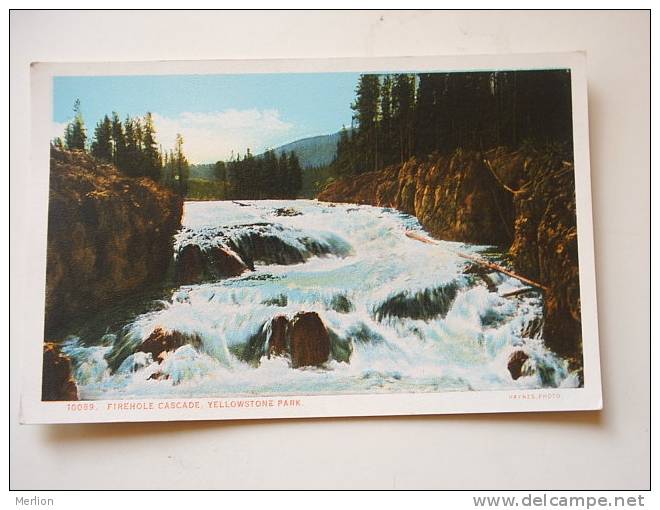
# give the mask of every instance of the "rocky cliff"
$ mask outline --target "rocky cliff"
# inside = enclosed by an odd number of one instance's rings
[[[457,150],[449,155],[433,154],[422,160],[411,159],[403,164],[337,181],[328,186],[318,197],[321,201],[346,202],[391,207],[416,216],[430,233],[441,239],[498,246],[509,251],[515,271],[546,286],[544,336],[547,346],[579,367],[582,363],[576,220],[575,215],[574,174],[571,151],[565,147],[548,147],[541,149],[527,147],[516,151],[499,148],[484,152]]]
[[[162,281],[172,259],[173,235],[180,226],[183,204],[179,197],[147,178],[134,179],[122,176],[114,166],[100,162],[82,151],[52,150],[51,155],[47,258],[45,333],[48,339],[63,326],[145,287]]]

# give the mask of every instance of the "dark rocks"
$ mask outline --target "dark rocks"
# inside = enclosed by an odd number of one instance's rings
[[[240,258],[237,254],[226,248],[218,246],[214,246],[209,249],[210,270],[215,276],[221,278],[225,278],[238,276],[248,270],[247,266]]]
[[[569,360],[572,367],[579,369],[582,365],[582,341],[575,192],[575,174],[571,156],[559,150],[531,150],[525,159],[523,179],[527,182],[513,198],[516,209],[515,236],[510,252],[515,266],[522,273],[545,284],[548,288],[544,295],[545,317],[543,336],[546,345],[559,355]]]
[[[184,345],[189,344],[195,347],[199,347],[202,342],[198,335],[188,335],[175,330],[169,331],[159,327],[152,332],[150,336],[141,343],[136,350],[147,353],[151,353],[153,359],[157,360],[162,357],[163,353],[173,351]]]
[[[231,352],[240,359],[255,367],[259,366],[261,358],[265,355],[269,358],[276,357],[281,357],[289,359],[291,368],[312,367],[319,367],[325,364],[331,357],[339,361],[348,362],[352,349],[349,340],[341,339],[326,327],[319,315],[315,312],[299,312],[291,319],[282,314],[275,315],[271,320],[267,322],[243,344],[230,347]]]
[[[330,308],[340,313],[349,313],[353,311],[354,307],[352,303],[346,295],[342,294],[337,294],[332,297],[330,304]]]
[[[544,322],[543,317],[537,317],[528,322],[525,326],[521,327],[520,336],[524,338],[540,338],[543,332]]]
[[[68,356],[62,354],[58,345],[51,342],[45,342],[43,348],[42,392],[42,401],[75,401],[79,399],[78,394],[78,390],[72,374],[72,363]]]
[[[158,371],[153,373],[146,379],[149,380],[155,380],[159,381],[164,380],[168,380],[170,379],[170,375],[162,372]]]
[[[178,284],[192,284],[238,276],[249,269],[239,256],[226,247],[213,246],[204,252],[198,244],[187,244],[181,248],[177,255],[175,269],[175,278]]]
[[[444,317],[449,310],[455,298],[458,291],[458,284],[453,282],[446,285],[434,288],[421,290],[416,292],[403,292],[392,295],[374,309],[374,314],[375,318],[380,321],[389,317],[408,318],[414,319],[429,320],[439,316]]]
[[[183,284],[192,284],[201,282],[204,279],[205,267],[204,257],[200,246],[194,244],[190,244],[183,247],[177,255],[175,270],[175,278],[178,283]]]
[[[297,216],[302,215],[302,213],[296,209],[288,207],[281,207],[283,208],[278,208],[274,209],[273,214],[276,216],[281,216],[279,217],[286,216],[284,217]]]
[[[513,236],[514,209],[512,195],[500,186],[479,152],[463,151],[459,149],[448,155],[435,154],[423,161],[412,158],[401,165],[394,165],[379,171],[366,173],[333,182],[317,198],[322,201],[349,202],[395,208],[406,213],[415,215],[429,232],[441,239],[483,244],[506,245],[511,243]]]
[[[511,375],[512,379],[516,380],[523,375],[522,371],[524,363],[530,358],[524,351],[518,350],[511,354],[508,360],[507,367]]]
[[[150,285],[157,285],[164,280],[172,259],[173,236],[180,227],[182,201],[180,197],[148,178],[130,178],[123,175],[113,166],[98,160],[81,151],[55,150],[51,150],[46,282],[45,331],[47,337],[58,337],[62,328],[71,326],[72,321],[84,321],[85,317],[118,302]]]
[[[279,356],[288,355],[291,360],[292,369],[309,366],[320,366],[329,360],[332,349],[331,334],[320,317],[316,312],[299,312],[290,320],[284,315],[275,316],[272,320],[270,334],[268,341],[268,356]],[[349,349],[348,354],[342,361],[348,361]]]
[[[318,366],[328,361],[331,346],[329,333],[319,315],[315,312],[301,312],[296,314],[291,322],[290,343],[291,362],[293,368],[297,368],[307,366]]]
[[[267,264],[289,265],[303,263],[311,254],[306,251],[301,251],[299,248],[288,243],[279,236],[276,228],[269,226],[262,227],[257,226],[253,228],[245,231],[229,240],[230,248],[237,253],[250,269],[254,269],[255,262],[259,262]]]
[[[225,238],[223,242],[242,259],[250,269],[254,269],[254,263],[285,265],[299,264],[314,256],[334,255],[343,257],[351,254],[351,246],[342,239],[334,236],[322,241],[306,235],[303,231],[275,224],[254,224],[238,226],[230,229],[222,234]]]
[[[268,357],[275,356],[282,356],[288,354],[287,330],[289,326],[289,319],[284,315],[277,315],[272,319],[270,327],[270,335],[268,339]]]
[[[302,230],[278,224],[260,222],[247,224],[196,229],[185,228],[180,231],[184,240],[178,252],[176,272],[178,284],[194,283],[238,276],[248,270],[254,270],[256,264],[290,265],[303,263],[312,257],[331,255],[343,257],[352,254],[352,248],[346,241],[331,233],[320,236],[310,235]],[[197,245],[196,249],[190,245]]]

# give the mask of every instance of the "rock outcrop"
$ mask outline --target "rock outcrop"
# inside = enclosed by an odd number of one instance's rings
[[[249,269],[240,257],[229,249],[221,246],[211,246],[205,252],[198,244],[187,244],[180,249],[176,256],[175,271],[175,279],[178,284],[193,284],[208,281],[238,276]]]
[[[209,255],[212,262],[211,267],[211,271],[216,278],[226,278],[240,275],[249,269],[243,261],[237,254],[226,248],[219,246],[212,246],[209,251]]]
[[[205,270],[205,263],[201,248],[195,244],[190,244],[181,248],[177,255],[175,267],[175,280],[180,284],[194,284],[203,281]]]
[[[180,226],[182,211],[182,200],[176,195],[148,178],[126,178],[112,165],[101,162],[81,151],[67,151],[52,149],[51,156],[46,291],[46,336],[51,336],[64,326],[148,286],[162,282],[172,259],[173,236]]]
[[[270,335],[268,339],[268,357],[286,355],[288,351],[288,347],[287,330],[289,326],[289,321],[286,315],[277,315],[271,320],[270,331]]]
[[[523,374],[523,366],[527,361],[530,357],[523,351],[519,350],[512,353],[509,358],[507,365],[507,367],[511,375],[512,379],[516,380],[520,378]]]
[[[417,217],[431,234],[440,239],[498,246],[510,253],[514,268],[517,272],[546,286],[544,337],[547,346],[576,366],[582,366],[582,355],[575,202],[575,181],[572,154],[569,148],[556,146],[538,149],[526,147],[516,151],[500,148],[484,152],[456,150],[452,155],[434,154],[423,160],[411,159],[403,164],[337,181],[329,185],[317,198],[322,201],[359,203],[394,208]]]
[[[459,286],[456,282],[452,282],[443,286],[411,292],[401,292],[390,296],[384,301],[374,308],[374,317],[378,320],[383,320],[389,317],[409,318],[427,320],[440,316],[445,317],[451,306],[459,290]]]
[[[350,346],[339,345],[343,342],[326,327],[318,313],[302,311],[297,313],[291,318],[283,314],[278,314],[268,321],[244,344],[233,349],[234,354],[239,358],[255,366],[259,366],[262,356],[288,358],[291,368],[320,367],[332,358],[341,361],[347,362],[351,351]]]
[[[317,198],[322,201],[347,202],[396,208],[401,211],[416,216],[429,232],[440,239],[484,244],[509,245],[513,239],[514,206],[511,194],[498,185],[496,178],[486,166],[480,153],[458,150],[450,156],[433,155],[424,160],[410,159],[402,165],[390,166],[380,171],[367,173],[335,182],[325,189]]]
[[[201,339],[196,335],[188,335],[175,330],[168,330],[158,327],[137,347],[137,351],[151,354],[153,360],[158,360],[162,358],[163,354],[173,351],[184,345],[188,344],[198,348],[201,344]]]
[[[546,345],[560,355],[569,359],[574,366],[582,366],[582,348],[580,300],[574,166],[571,155],[559,150],[518,152],[513,157],[505,151],[498,150],[489,155],[494,170],[515,187],[514,202],[516,217],[514,228],[514,239],[509,251],[514,265],[518,271],[548,287],[544,297],[545,312],[543,334]]]
[[[316,312],[301,312],[296,314],[291,322],[290,339],[291,363],[293,368],[297,368],[307,366],[318,366],[328,361],[331,349],[329,333],[322,320]]]
[[[73,377],[71,360],[61,352],[58,344],[50,342],[45,342],[43,346],[42,394],[42,401],[75,401],[79,399],[77,386]]]

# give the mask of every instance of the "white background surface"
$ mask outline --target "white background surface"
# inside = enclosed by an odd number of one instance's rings
[[[649,14],[644,12],[370,12],[227,13],[15,12],[11,15],[11,287],[11,487],[15,489],[44,488],[405,488],[649,488]],[[30,270],[15,263],[34,234],[24,227],[21,211],[30,206],[28,130],[30,61],[72,61],[433,55],[548,52],[586,50],[588,65],[594,225],[604,402],[603,412],[266,421],[162,423],[96,425],[18,426],[19,343],[23,324],[36,309],[24,290]]]

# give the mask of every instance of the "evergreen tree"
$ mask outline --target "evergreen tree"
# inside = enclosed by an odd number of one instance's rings
[[[135,152],[132,158],[131,165],[135,176],[144,176],[145,174],[143,135],[143,127],[141,118],[137,117],[132,120],[135,143]]]
[[[116,167],[123,171],[126,163],[126,140],[123,126],[117,112],[112,112],[112,127],[113,153],[113,161]]]
[[[433,74],[429,73],[419,74],[419,84],[417,94],[417,101],[415,107],[415,118],[416,148],[415,153],[419,155],[429,154],[435,148],[435,144],[437,140],[437,119],[435,118],[436,100],[435,96],[436,92],[433,80]]]
[[[397,74],[394,78],[392,89],[393,121],[395,128],[394,150],[398,155],[398,162],[402,163],[412,156],[413,141],[414,137],[413,132],[413,126],[415,102],[415,79],[414,75],[402,74]]]
[[[392,90],[393,82],[391,74],[384,76],[380,91],[381,91],[380,102],[380,134],[379,138],[380,142],[381,154],[380,162],[382,166],[388,166],[397,160],[393,148],[395,137],[392,106]]]
[[[288,198],[288,182],[289,169],[287,153],[283,150],[278,160],[277,165],[277,180],[278,184],[277,188],[276,197],[281,198]]]
[[[144,118],[142,145],[142,165],[143,163],[142,175],[149,177],[156,181],[160,178],[161,166],[161,158],[155,136],[155,128],[153,124],[152,114],[149,111]],[[177,137],[177,149],[179,145],[179,141]]]
[[[188,190],[189,168],[189,163],[183,152],[183,137],[177,132],[174,156],[174,164],[176,172],[176,177],[178,184],[179,193],[181,196],[185,196]]]
[[[295,199],[298,196],[302,188],[302,170],[298,158],[293,150],[288,158],[287,181],[287,198]]]
[[[178,192],[179,191],[177,169],[175,168],[176,164],[176,160],[174,152],[171,148],[170,151],[164,153],[164,158],[162,175],[161,180],[162,183],[169,188]]]
[[[103,119],[97,123],[94,133],[94,140],[91,145],[91,152],[94,157],[109,162],[113,161],[112,125],[109,117],[106,114]]]
[[[356,172],[356,168],[354,162],[355,150],[352,138],[345,126],[341,130],[339,140],[337,144],[337,152],[334,160],[331,164],[331,173],[336,177],[342,177],[355,174]]]
[[[280,198],[281,196],[280,182],[278,182],[278,162],[277,157],[274,151],[270,150],[265,152],[263,159],[263,178],[264,188],[269,198]]]
[[[171,181],[170,183],[171,174],[171,170],[169,158],[169,155],[166,151],[163,155],[162,167],[161,178],[160,182],[167,187],[171,187]]]
[[[247,191],[247,186],[245,180],[245,174],[243,171],[244,167],[241,158],[240,154],[237,154],[235,161],[233,161],[231,167],[233,180],[232,184],[233,196],[235,198],[242,198],[246,197]]]
[[[85,150],[87,137],[83,116],[82,116],[80,100],[76,99],[74,103],[73,112],[74,110],[74,119],[66,126],[65,135],[65,142],[68,149],[74,149]]]
[[[351,107],[354,112],[354,119],[357,124],[356,149],[361,156],[357,161],[358,174],[374,170],[379,167],[379,155],[378,132],[377,128],[380,84],[378,75],[367,75],[361,75],[356,90],[356,101]]]
[[[260,185],[258,171],[258,164],[250,150],[248,147],[242,162],[242,169],[241,173],[243,178],[243,193],[245,198],[256,199],[260,198]]]
[[[126,117],[124,124],[125,144],[126,142],[125,160],[123,170],[126,175],[134,177],[141,175],[140,169],[142,156],[141,135],[139,120]]]
[[[283,152],[278,157],[273,150],[266,151],[263,155],[255,157],[249,148],[243,158],[239,155],[236,160],[232,160],[226,163],[226,188],[228,197],[235,199],[262,199],[285,198],[296,198],[302,190],[303,180],[302,168],[296,154]]]
[[[233,157],[233,152],[232,157],[227,163],[227,194],[228,198],[238,198],[238,193],[237,170],[236,163]]]

